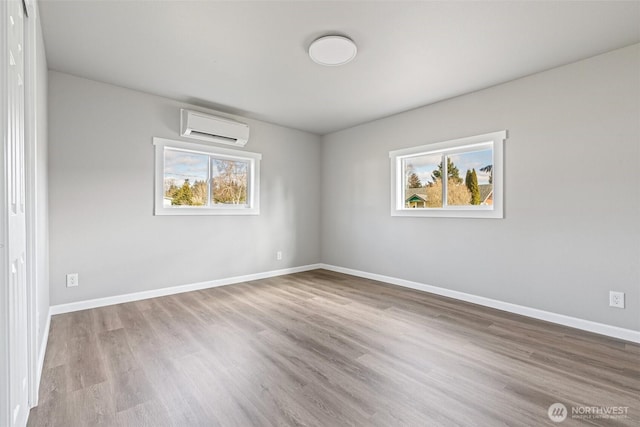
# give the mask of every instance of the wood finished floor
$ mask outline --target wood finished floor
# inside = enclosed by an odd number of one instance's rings
[[[40,391],[40,404],[30,412],[29,426],[415,426],[640,425],[640,346],[441,297],[322,270],[53,316]],[[629,406],[627,419],[578,421],[570,418],[560,424],[552,423],[547,416],[548,405],[557,402],[570,406]]]

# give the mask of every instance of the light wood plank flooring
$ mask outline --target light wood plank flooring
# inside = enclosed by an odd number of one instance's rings
[[[640,347],[633,344],[424,293],[322,270],[53,316],[42,381],[39,406],[31,411],[28,426],[437,426],[640,425]],[[589,406],[628,407],[627,418],[578,420],[570,417],[561,424],[552,423],[547,414],[548,406],[558,401],[570,407]]]

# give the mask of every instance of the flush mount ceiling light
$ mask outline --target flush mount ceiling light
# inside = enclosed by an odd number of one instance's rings
[[[352,40],[343,36],[331,35],[318,38],[309,46],[309,55],[313,61],[321,65],[330,66],[337,66],[346,64],[355,58],[357,51],[357,47]]]

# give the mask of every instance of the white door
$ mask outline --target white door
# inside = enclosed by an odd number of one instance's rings
[[[5,138],[5,168],[7,204],[4,208],[7,222],[6,251],[8,272],[8,302],[9,398],[10,424],[12,426],[25,426],[29,410],[28,399],[28,352],[27,333],[28,329],[27,316],[27,293],[25,260],[26,252],[25,186],[24,131],[24,27],[26,17],[23,0],[7,0],[8,20],[7,44],[8,50],[7,79],[7,128],[8,138]]]

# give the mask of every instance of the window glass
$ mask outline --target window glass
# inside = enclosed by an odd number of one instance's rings
[[[208,201],[207,192],[209,169],[209,156],[205,154],[199,154],[166,148],[164,151],[164,178],[163,180],[164,192],[163,202],[164,206],[208,206]]]
[[[247,204],[247,191],[248,181],[249,163],[245,161],[235,160],[229,160],[212,158],[212,178],[211,191],[212,203],[217,205],[222,204]]]
[[[438,181],[434,174],[438,175],[438,167],[442,162],[442,154],[433,154],[410,157],[404,159],[405,190],[405,208],[435,208],[442,207],[442,188],[440,185],[439,195],[437,185]]]
[[[493,148],[488,148],[483,150],[454,154],[447,156],[448,181],[447,192],[447,204],[458,206],[472,206],[487,205],[490,200],[493,191],[492,178],[493,156]]]

